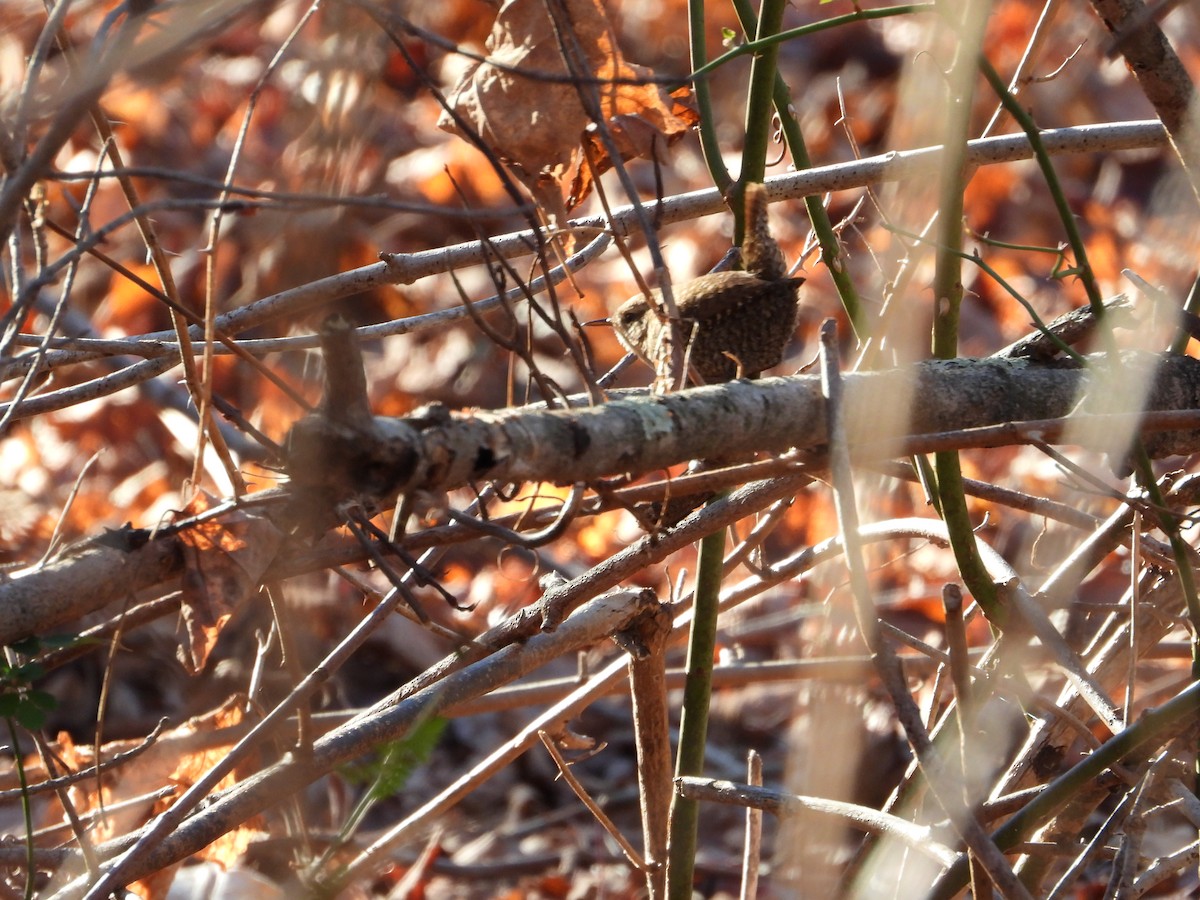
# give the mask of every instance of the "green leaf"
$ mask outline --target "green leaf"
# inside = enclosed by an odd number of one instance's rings
[[[436,746],[447,724],[445,719],[433,717],[419,723],[403,740],[383,745],[379,748],[379,756],[373,761],[354,766],[343,767],[341,771],[344,777],[356,782],[373,781],[368,795],[373,801],[393,796],[401,791],[415,769],[428,760]]]
[[[21,702],[16,711],[14,717],[18,723],[28,730],[33,731],[41,729],[45,723],[46,717],[46,712],[33,703],[27,702]]]
[[[45,711],[51,711],[58,708],[58,700],[54,695],[48,692],[39,690],[31,690],[28,695],[28,699],[32,704]]]
[[[19,681],[27,683],[37,680],[45,675],[45,668],[40,663],[30,662],[18,667],[12,672],[12,676]]]
[[[375,784],[370,791],[373,799],[383,799],[398,794],[407,783],[413,771],[429,759],[448,721],[440,718],[432,718],[422,723],[402,741],[391,745],[383,756]]]
[[[13,650],[24,655],[33,655],[39,652],[43,646],[42,642],[37,636],[31,636],[20,640],[10,645]]]

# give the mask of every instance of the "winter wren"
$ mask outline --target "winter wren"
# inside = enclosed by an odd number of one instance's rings
[[[747,184],[745,191],[745,236],[740,250],[744,270],[708,273],[677,287],[673,293],[680,320],[678,330],[690,365],[708,383],[728,381],[740,376],[755,378],[763,370],[779,363],[795,328],[799,287],[805,279],[787,277],[786,261],[769,231],[767,192],[762,184]],[[653,302],[640,295],[623,303],[610,320],[622,344],[652,366],[666,349],[670,326],[663,311],[661,292],[655,288]]]

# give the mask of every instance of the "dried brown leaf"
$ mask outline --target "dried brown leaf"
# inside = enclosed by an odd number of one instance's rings
[[[641,158],[665,162],[665,149],[680,139],[699,122],[698,112],[691,103],[692,97],[690,88],[681,88],[670,95],[673,102],[670,110],[663,106],[658,92],[644,91],[645,105],[633,112],[618,113],[609,120],[609,126],[622,160]],[[586,164],[581,156],[573,169],[573,175],[566,203],[567,210],[577,208],[590,194],[594,178],[612,168],[613,162],[593,125],[588,128],[584,141],[586,157],[591,159],[591,165]]]
[[[679,136],[690,127],[690,121],[678,113],[674,99],[653,82],[653,71],[625,61],[613,40],[611,26],[599,0],[564,0],[564,11],[572,26],[568,40],[575,41],[586,60],[586,72],[573,72],[567,65],[554,24],[543,0],[507,0],[500,9],[487,42],[489,61],[469,67],[451,95],[451,105],[460,118],[487,143],[544,202],[551,186],[559,190],[570,173],[579,170],[585,131],[592,123],[572,78],[596,79],[601,110],[625,158],[655,153],[659,137]],[[464,130],[445,113],[439,126],[461,135]],[[575,206],[586,195],[586,180],[572,194]],[[551,214],[563,212],[561,202],[548,205]],[[596,159],[608,160],[602,149]]]
[[[193,675],[202,669],[222,629],[238,606],[258,589],[260,577],[274,556],[282,537],[279,531],[267,520],[240,512],[233,513],[195,525],[180,532],[180,541],[184,548],[185,567],[181,582],[182,591],[181,612],[187,639],[177,650],[177,655],[187,671]],[[194,516],[211,506],[212,498],[199,492],[184,511],[184,516]]]

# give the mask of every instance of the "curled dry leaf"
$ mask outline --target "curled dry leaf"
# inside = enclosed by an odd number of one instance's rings
[[[674,143],[699,122],[699,114],[694,104],[690,86],[676,90],[670,96],[672,107],[668,110],[660,104],[654,105],[648,103],[636,113],[629,114],[621,113],[610,118],[609,126],[622,159],[643,158],[664,162],[665,148]],[[593,124],[586,131],[584,141],[586,157],[591,160],[591,166],[582,161],[576,165],[566,203],[567,209],[575,209],[591,192],[593,179],[611,168],[613,163]],[[652,86],[647,86],[643,90],[649,91]]]
[[[227,515],[181,530],[179,539],[184,548],[184,571],[181,581],[181,612],[187,638],[176,654],[187,671],[193,674],[202,669],[223,627],[237,607],[258,588],[261,576],[274,557],[282,538],[278,529],[266,519],[236,511]],[[197,515],[212,506],[212,499],[201,492],[182,513],[186,517]]]
[[[591,179],[580,179],[585,133],[592,122],[580,97],[580,90],[595,90],[602,112],[624,158],[650,155],[666,142],[683,135],[694,123],[683,105],[655,83],[652,70],[626,62],[614,42],[612,27],[599,0],[562,0],[560,9],[571,26],[562,46],[545,0],[505,0],[487,41],[488,61],[470,66],[451,94],[450,103],[463,124],[477,133],[517,174],[552,213],[562,213],[561,186],[572,174],[582,194],[572,190],[571,207],[584,200]],[[462,136],[464,128],[444,112],[438,126]],[[602,148],[592,158],[612,165]],[[581,58],[575,71],[566,61]],[[593,133],[590,140],[600,147]]]

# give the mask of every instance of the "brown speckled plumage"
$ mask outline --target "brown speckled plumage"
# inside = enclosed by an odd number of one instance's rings
[[[675,288],[674,299],[680,317],[679,332],[685,344],[688,362],[708,383],[728,381],[740,376],[755,377],[763,370],[779,363],[795,328],[799,287],[805,279],[786,277],[786,261],[769,231],[766,190],[760,183],[746,185],[746,234],[741,248],[744,270],[708,273]],[[660,319],[645,296],[634,297],[624,303],[610,319],[621,342],[652,366],[665,351],[670,325],[665,319]],[[661,304],[661,292],[654,290],[654,304]]]

